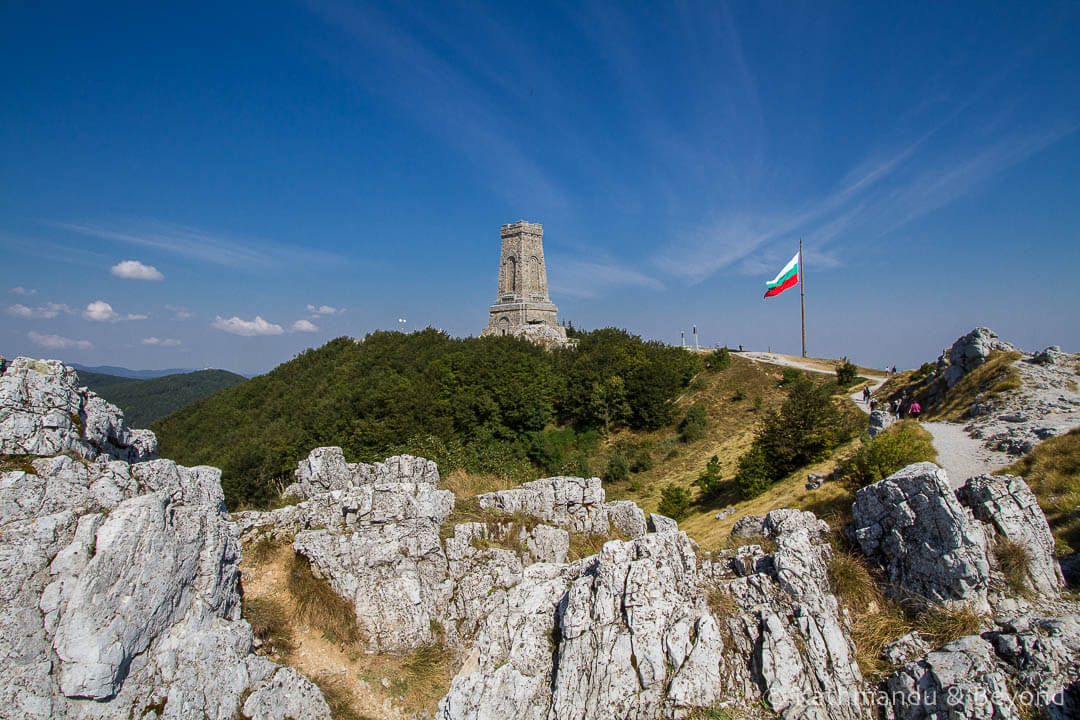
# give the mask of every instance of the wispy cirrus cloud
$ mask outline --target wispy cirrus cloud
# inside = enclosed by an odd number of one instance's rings
[[[144,345],[151,346],[174,347],[182,345],[181,340],[169,338],[161,339],[154,336],[143,338],[140,342]]]
[[[664,290],[664,285],[659,280],[623,264],[605,259],[594,261],[548,255],[549,292],[561,295],[582,298],[599,297],[616,288],[637,288],[655,290]]]
[[[252,320],[244,320],[237,316],[225,319],[218,315],[210,326],[228,333],[243,336],[270,336],[283,334],[284,330],[280,325],[268,322],[258,315]]]
[[[50,349],[67,349],[72,348],[84,350],[92,348],[92,344],[89,340],[73,339],[54,334],[42,334],[35,331],[28,331],[28,338],[36,345]]]
[[[262,238],[241,238],[182,225],[152,220],[125,219],[106,223],[85,221],[81,222],[54,221],[47,224],[53,227],[88,237],[123,243],[170,253],[198,261],[253,272],[272,267],[301,264],[324,264],[345,262],[343,258],[327,251],[281,244]]]
[[[37,294],[37,290],[25,288],[21,286],[17,286],[9,289],[9,293],[21,296],[31,296]]]
[[[170,312],[174,313],[174,319],[181,321],[190,319],[195,316],[187,307],[181,306],[165,305],[165,309]]]

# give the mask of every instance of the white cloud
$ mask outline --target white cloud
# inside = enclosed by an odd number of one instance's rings
[[[146,314],[129,314],[122,316],[115,312],[110,304],[102,300],[98,300],[90,303],[82,313],[83,317],[89,320],[100,322],[116,322],[122,320],[144,320],[150,317]]]
[[[217,316],[212,324],[214,328],[233,334],[245,336],[272,335],[281,335],[284,331],[280,325],[267,322],[261,316],[257,316],[251,321],[244,320],[236,316],[228,319]]]
[[[74,312],[67,305],[48,302],[43,305],[33,308],[20,304],[16,304],[7,308],[7,313],[16,317],[46,319],[51,319],[57,316],[61,312],[70,313]]]
[[[21,286],[17,286],[10,289],[9,292],[12,294],[23,296],[36,295],[38,290],[34,289],[28,289]]]
[[[132,279],[154,281],[164,280],[164,275],[153,266],[147,265],[135,260],[125,260],[112,267],[110,272],[114,276],[127,279]]]
[[[302,319],[295,322],[292,326],[292,330],[296,332],[316,332],[320,329],[308,320]]]
[[[76,340],[53,334],[41,334],[31,330],[28,335],[31,341],[37,345],[47,348],[54,349],[59,349],[74,348],[84,350],[89,349],[93,346],[88,340]]]
[[[194,317],[194,314],[185,307],[179,306],[166,305],[165,309],[174,313],[174,319],[182,321]]]
[[[173,347],[181,345],[181,341],[175,339],[165,338],[167,339],[162,339],[152,336],[141,339],[141,343],[145,345],[156,346]]]
[[[109,303],[100,300],[89,303],[82,316],[92,321],[105,322],[110,322],[118,320],[119,316],[114,311]]]
[[[322,305],[318,307],[312,304],[307,304],[307,311],[316,315],[333,315],[339,313],[344,312],[345,308],[337,308],[326,305]]]

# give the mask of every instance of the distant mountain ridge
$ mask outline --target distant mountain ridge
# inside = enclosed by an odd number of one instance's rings
[[[150,424],[190,404],[245,381],[243,376],[224,370],[211,370],[190,371],[143,379],[108,374],[77,368],[80,382],[122,410],[130,427],[148,428]]]
[[[171,375],[192,373],[198,370],[193,368],[180,368],[153,370],[134,370],[117,366],[87,366],[76,363],[67,363],[78,371],[82,377],[83,371],[99,374],[142,380],[156,378]]]

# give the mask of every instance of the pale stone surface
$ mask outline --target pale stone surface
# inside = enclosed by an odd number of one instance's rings
[[[4,366],[0,381],[0,454],[45,456],[69,453],[91,460],[101,455],[132,462],[155,458],[157,449],[156,439],[150,431],[129,429],[120,410],[85,388],[79,388],[77,373],[57,360],[35,360],[20,356]]]
[[[902,665],[912,661],[926,654],[930,649],[929,645],[925,642],[917,631],[913,631],[885,645],[882,649],[881,658],[892,665]]]
[[[948,353],[949,365],[945,372],[945,380],[950,388],[966,374],[985,363],[990,354],[995,351],[1011,351],[1016,350],[1013,346],[1000,340],[996,333],[987,328],[981,327],[973,330],[955,341]]]
[[[870,438],[874,438],[878,434],[894,424],[896,420],[895,414],[887,410],[876,409],[870,413],[867,432]]]
[[[878,482],[858,490],[853,508],[852,534],[867,557],[884,569],[889,583],[889,591],[898,596],[947,605],[970,605],[981,611],[988,611],[987,592],[990,574],[987,537],[981,524],[974,521],[950,490],[945,472],[932,463],[918,463],[909,466]]]
[[[302,679],[276,689],[265,684],[279,666],[252,654],[251,628],[240,618],[239,545],[225,517],[219,470],[207,467],[185,468],[163,459],[130,464],[114,457],[148,460],[151,435],[127,429],[117,410],[77,386],[75,372],[55,361],[16,361],[2,369],[0,445],[23,452],[73,454],[27,458],[23,469],[0,473],[0,666],[0,715],[12,718],[91,720],[152,717],[173,720],[233,720],[247,692],[259,692],[269,707],[286,708],[293,717],[326,717],[327,709],[317,689]],[[87,431],[79,433],[74,417],[59,417],[64,408],[79,408]]]
[[[926,655],[924,659],[906,665],[887,679],[887,690],[896,720],[928,720],[940,718],[969,718],[973,720],[1020,720],[1020,715],[1009,690],[1003,670],[996,661],[991,644],[978,636],[966,636]]]
[[[266,684],[255,691],[244,703],[243,714],[253,720],[324,720],[330,717],[330,710],[318,689],[311,681],[296,672],[293,668],[286,667],[278,670]]]
[[[1007,664],[1020,687],[1027,691],[1027,696],[1033,700],[1030,704],[1053,720],[1063,720],[1080,716],[1080,616],[1070,615],[1057,618],[1035,618],[1023,617],[1003,625],[1001,632],[986,633],[985,637],[993,644],[1000,660]]]
[[[605,503],[605,494],[599,478],[582,478],[561,476],[540,479],[524,483],[517,488],[478,495],[477,500],[481,507],[495,509],[507,514],[522,513],[548,524],[581,534],[606,534],[609,530],[608,508]]]
[[[1025,548],[1029,557],[1027,572],[1032,589],[1043,597],[1056,597],[1065,583],[1055,553],[1055,540],[1035,495],[1021,477],[1007,475],[999,476],[981,475],[970,479],[955,492],[961,503],[971,509],[976,519],[990,526],[996,534]]]

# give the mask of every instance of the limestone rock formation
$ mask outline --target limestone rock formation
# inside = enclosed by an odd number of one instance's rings
[[[497,717],[498,713],[512,712],[515,718],[562,719],[683,717],[691,710],[727,697],[749,705],[764,697],[783,718],[870,718],[846,620],[828,589],[827,564],[830,550],[822,535],[823,524],[807,512],[777,511],[765,523],[778,548],[760,572],[739,578],[725,556],[698,563],[692,544],[681,531],[654,532],[630,541],[609,541],[599,554],[568,566],[538,565],[530,567],[481,627],[470,655],[439,707],[441,720]]]
[[[939,718],[962,718],[974,720],[1020,720],[1020,715],[1009,689],[1003,669],[996,663],[992,645],[978,636],[966,636],[928,654],[924,659],[908,664],[888,678],[887,689],[896,720],[929,720]]]
[[[79,387],[77,373],[59,361],[18,357],[9,363],[3,361],[0,379],[0,454],[44,456],[68,453],[90,460],[102,455],[131,462],[137,462],[155,457],[157,449],[156,439],[150,431],[129,429],[120,411],[91,391]]]
[[[1045,517],[1034,494],[1021,477],[1008,475],[1000,476],[983,475],[968,479],[955,493],[961,503],[971,509],[976,519],[989,526],[1001,537],[1023,547],[1028,556],[1027,573],[1032,589],[1042,597],[1056,597],[1064,585],[1064,579],[1054,553],[1055,541]]]
[[[18,468],[0,473],[0,657],[5,670],[0,676],[0,713],[9,718],[91,718],[142,717],[231,720],[246,699],[263,698],[246,715],[252,718],[281,717],[279,707],[294,717],[327,717],[328,708],[313,683],[252,653],[252,629],[240,618],[239,545],[225,515],[219,471],[213,468],[183,468],[168,460],[147,461],[156,443],[151,433],[128,429],[119,411],[77,385],[75,372],[57,362],[19,359],[4,367],[0,390],[0,447],[24,456]]]
[[[481,507],[494,509],[509,514],[522,513],[548,524],[564,528],[573,533],[597,535],[608,534],[612,526],[630,538],[644,534],[647,528],[643,511],[633,503],[621,502],[605,502],[605,494],[599,478],[550,477],[524,483],[516,488],[479,495],[477,499]]]
[[[1015,351],[1013,346],[1000,340],[996,333],[987,328],[981,327],[973,330],[955,341],[948,353],[949,364],[944,376],[948,386],[952,387],[966,374],[985,363],[990,354],[995,351]]]
[[[893,593],[937,604],[956,605],[971,605],[983,611],[988,610],[987,592],[990,574],[987,539],[981,525],[972,521],[950,489],[945,472],[932,463],[918,463],[909,466],[880,481],[858,490],[853,508],[852,533],[864,554],[884,569]]]
[[[870,413],[868,428],[867,432],[871,439],[895,423],[895,415],[887,410],[876,409]]]

